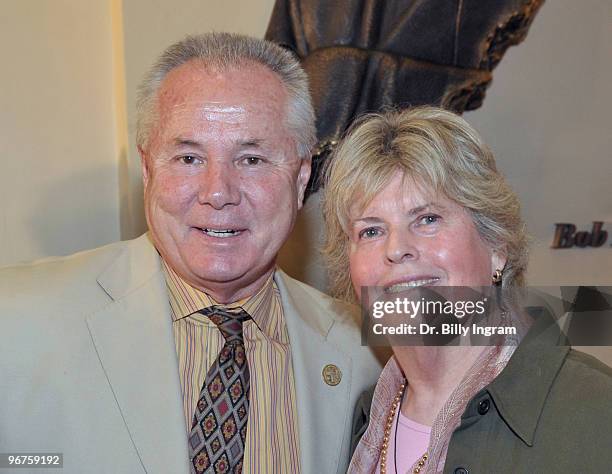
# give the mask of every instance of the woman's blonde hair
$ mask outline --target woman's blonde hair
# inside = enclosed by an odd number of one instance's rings
[[[502,278],[502,287],[523,285],[528,255],[527,242],[518,199],[496,167],[493,155],[475,130],[464,119],[453,113],[436,107],[420,107],[406,110],[366,115],[353,124],[331,158],[325,173],[326,184],[323,200],[323,213],[327,229],[323,251],[329,267],[331,290],[335,296],[349,300],[356,300],[349,273],[349,248],[348,227],[351,210],[365,208],[382,190],[399,170],[416,182],[448,198],[468,210],[481,237],[492,249],[507,257]]]

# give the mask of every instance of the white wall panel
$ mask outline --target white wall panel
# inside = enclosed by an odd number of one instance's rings
[[[67,254],[119,239],[117,167],[114,146],[111,69],[111,20],[108,0],[21,0],[2,2],[0,18],[0,55],[3,64],[0,81],[0,265],[30,260],[45,256]]]

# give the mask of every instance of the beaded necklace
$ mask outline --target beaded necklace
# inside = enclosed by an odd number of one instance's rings
[[[394,424],[395,416],[403,398],[404,393],[406,386],[406,382],[403,382],[400,387],[393,401],[390,412],[388,416],[384,431],[383,442],[381,450],[380,473],[382,474],[386,474],[388,446],[390,440],[391,430]],[[419,474],[428,458],[428,454],[426,451],[416,464],[412,472],[414,474]],[[396,439],[395,450],[397,450],[397,437]],[[397,424],[396,426],[396,434],[397,432]],[[394,459],[395,457],[395,452],[394,453]]]

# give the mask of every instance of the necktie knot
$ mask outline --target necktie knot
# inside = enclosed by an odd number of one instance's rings
[[[198,311],[203,315],[208,317],[219,329],[228,344],[233,341],[243,341],[243,324],[246,320],[251,319],[250,315],[240,307],[231,309],[224,308],[220,306],[211,306]]]

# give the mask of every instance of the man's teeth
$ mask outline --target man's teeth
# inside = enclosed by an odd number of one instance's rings
[[[201,230],[206,234],[213,237],[217,237],[224,238],[238,235],[242,232],[229,229],[225,230],[219,229],[220,230],[215,229],[211,229],[205,228]]]
[[[413,288],[431,284],[437,282],[440,278],[433,278],[429,279],[414,280],[412,281],[399,283],[386,288],[383,290],[387,293],[395,293],[399,292],[404,291],[409,288]]]

